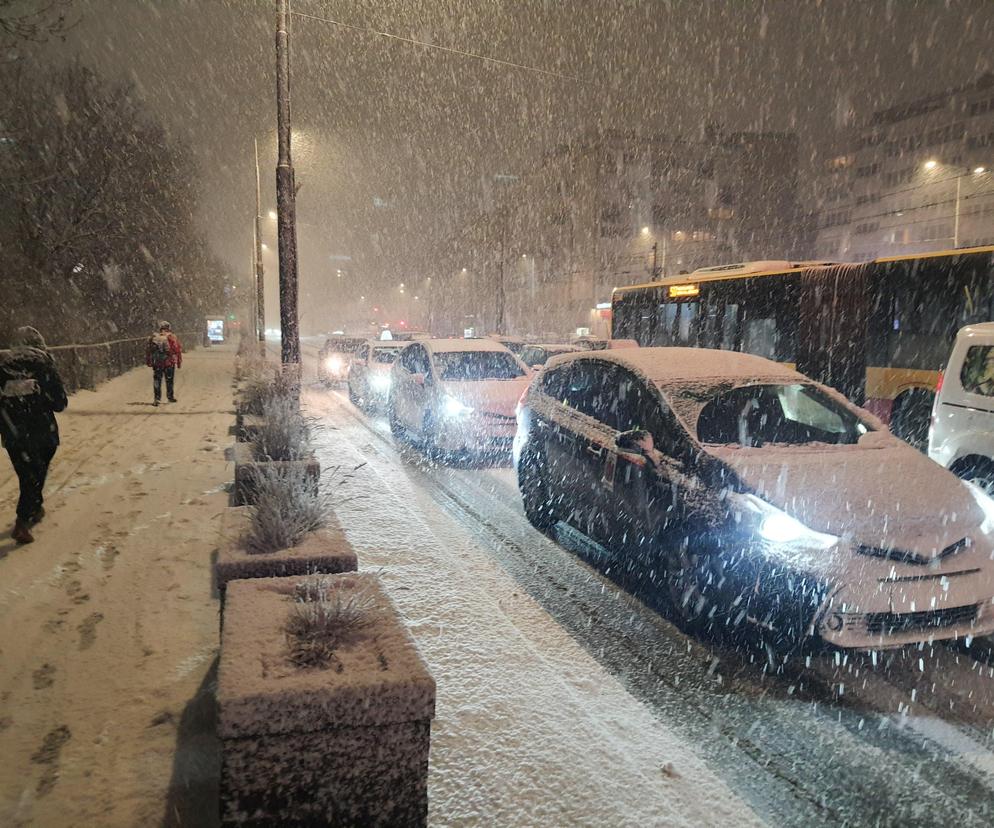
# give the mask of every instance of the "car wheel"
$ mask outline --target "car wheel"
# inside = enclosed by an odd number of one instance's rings
[[[518,484],[526,517],[535,528],[547,535],[551,532],[557,521],[542,470],[542,464],[536,451],[526,444],[521,453],[517,470]]]
[[[994,460],[983,457],[969,457],[957,462],[951,469],[958,477],[974,484],[990,496],[994,496]]]
[[[430,459],[439,459],[441,453],[436,441],[438,437],[436,425],[430,411],[425,413],[422,423],[421,434],[421,447],[424,455]]]
[[[387,413],[391,431],[394,437],[403,441],[406,437],[406,431],[396,414],[393,398],[389,398],[387,406]]]
[[[702,539],[690,537],[679,539],[674,548],[660,547],[666,556],[666,570],[665,575],[668,603],[674,619],[684,629],[698,631],[710,626],[717,616],[719,607],[716,598],[724,582],[719,559],[707,550]]]

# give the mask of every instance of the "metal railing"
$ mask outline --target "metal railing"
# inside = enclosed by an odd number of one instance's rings
[[[53,357],[68,394],[80,389],[94,390],[98,384],[134,368],[145,364],[145,353],[148,336],[97,343],[51,346],[47,348]],[[202,332],[177,332],[185,350],[194,350],[199,343]]]

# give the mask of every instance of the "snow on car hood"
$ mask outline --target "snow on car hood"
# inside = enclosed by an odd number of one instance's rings
[[[531,381],[531,377],[524,376],[519,378],[504,380],[462,381],[446,381],[441,383],[444,391],[465,405],[484,412],[497,414],[514,418],[517,403]]]
[[[894,439],[878,447],[853,446],[740,448],[707,446],[707,451],[730,467],[756,494],[816,531],[842,536],[854,542],[881,548],[907,550],[926,560],[939,557],[946,548],[977,530],[985,516],[963,482],[922,454]]]

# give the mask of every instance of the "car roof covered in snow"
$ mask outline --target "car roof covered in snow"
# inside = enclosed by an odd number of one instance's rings
[[[596,360],[612,362],[632,369],[657,385],[664,386],[708,380],[743,382],[758,380],[789,383],[811,381],[807,377],[778,363],[758,356],[732,351],[692,348],[668,347],[650,347],[617,350],[589,351],[560,355],[549,360],[547,370],[567,362],[582,360]]]
[[[433,353],[464,352],[510,352],[505,346],[496,340],[487,338],[475,339],[454,339],[441,339],[421,340],[420,344],[425,346]]]

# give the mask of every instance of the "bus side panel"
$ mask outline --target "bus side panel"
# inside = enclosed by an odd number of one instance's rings
[[[801,316],[798,332],[796,355],[797,370],[838,390],[855,403],[860,404],[864,401],[867,357],[868,285],[869,265],[840,265],[833,267],[808,270],[802,273],[799,303]]]

